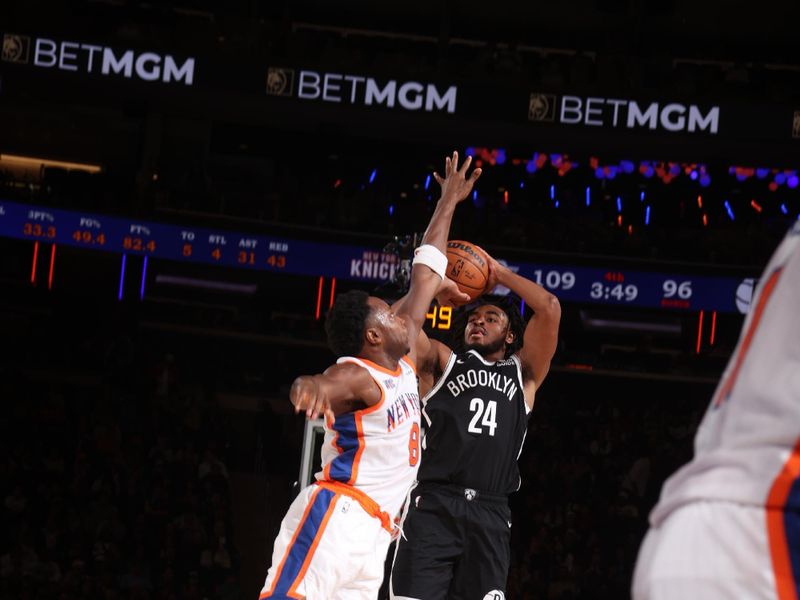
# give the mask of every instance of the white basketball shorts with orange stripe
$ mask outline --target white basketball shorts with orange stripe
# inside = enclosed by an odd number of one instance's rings
[[[357,499],[313,483],[301,491],[288,510],[274,544],[272,563],[259,598],[325,600],[372,600],[376,598],[384,576],[384,565],[391,536],[379,519],[368,513]]]
[[[632,593],[633,600],[727,600],[738,599],[759,600],[798,600],[800,594],[800,530],[800,512],[774,510],[722,501],[702,501],[683,505],[667,516],[658,527],[651,527],[641,546],[633,578]]]

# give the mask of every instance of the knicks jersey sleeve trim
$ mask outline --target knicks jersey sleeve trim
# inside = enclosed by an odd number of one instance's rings
[[[354,412],[356,427],[358,444],[358,448],[354,459],[351,479],[348,483],[353,484],[357,481],[360,462],[365,448],[365,439],[363,423],[363,416],[376,411],[381,408],[384,403],[386,395],[383,386],[381,386],[381,398],[380,402],[373,406],[363,410]]]
[[[364,409],[347,413],[337,416],[329,427],[336,433],[332,442],[339,455],[325,467],[323,472],[325,480],[338,481],[352,485],[357,479],[360,461],[365,447],[365,440],[362,417],[379,410],[384,404],[386,396],[386,391],[383,385],[367,368],[369,374],[380,390],[381,396],[379,402]],[[336,363],[351,362],[363,367],[362,362],[372,365],[371,361],[350,357],[343,357]]]
[[[415,375],[417,374],[416,364],[412,361],[409,355],[405,355],[401,360],[404,362],[411,368]]]
[[[799,439],[783,468],[775,480],[768,496],[766,508],[767,529],[769,541],[769,545],[778,596],[780,600],[796,599],[797,583],[800,583],[800,556],[792,551],[794,544],[790,543],[791,537],[798,535],[791,525],[798,518],[790,511],[783,511],[792,495],[800,495],[800,441]]]
[[[339,432],[336,431],[335,435],[331,442],[331,444],[336,451],[339,455],[343,454],[344,450],[338,443],[339,436]],[[323,474],[324,478],[330,480],[331,478],[331,466],[333,463],[333,461],[324,467]],[[329,429],[334,430],[334,421],[330,419],[327,419],[327,425]]]
[[[398,364],[397,370],[393,372],[377,365],[371,361],[365,359],[353,357],[343,357],[338,360],[337,364],[344,362],[350,362],[358,365],[364,367],[368,366],[386,373],[395,377],[399,376],[402,372],[402,367]],[[376,411],[381,408],[386,397],[386,391],[384,385],[367,369],[368,373],[380,390],[381,394],[380,400],[375,404],[366,408],[354,412],[354,414],[358,414],[362,415],[369,414]]]
[[[394,377],[401,375],[402,371],[400,363],[395,370],[391,370],[367,359],[351,357],[343,357],[338,360],[337,363],[346,362],[354,362],[357,364],[363,363],[376,370]]]

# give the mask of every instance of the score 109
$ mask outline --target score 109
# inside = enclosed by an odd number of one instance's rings
[[[545,271],[538,269],[533,271],[533,281],[541,286],[551,290],[568,290],[574,287],[576,282],[576,277],[574,273],[569,271],[559,271],[555,270]]]

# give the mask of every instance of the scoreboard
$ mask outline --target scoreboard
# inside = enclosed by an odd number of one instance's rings
[[[0,200],[0,236],[126,254],[139,255],[175,261],[188,261],[230,267],[381,283],[391,280],[401,265],[396,255],[373,248],[193,226],[171,224],[28,205]],[[563,302],[593,303],[684,311],[746,312],[755,282],[752,278],[634,270],[621,265],[610,264],[603,267],[515,262],[508,267],[553,292]],[[449,316],[436,313],[436,319],[445,323]]]

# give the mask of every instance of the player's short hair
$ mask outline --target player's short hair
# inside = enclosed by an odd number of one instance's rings
[[[464,335],[469,316],[481,306],[490,305],[500,308],[507,316],[510,329],[514,334],[514,341],[506,346],[505,358],[509,358],[523,346],[523,338],[527,320],[523,317],[520,304],[510,297],[490,298],[482,297],[477,301],[464,307],[456,318],[456,325],[453,329],[451,348],[457,353],[465,353],[465,346]]]
[[[363,348],[366,322],[371,310],[367,300],[369,296],[366,292],[359,290],[353,290],[348,292],[337,295],[334,304],[328,312],[325,323],[328,345],[337,356],[357,356]]]

